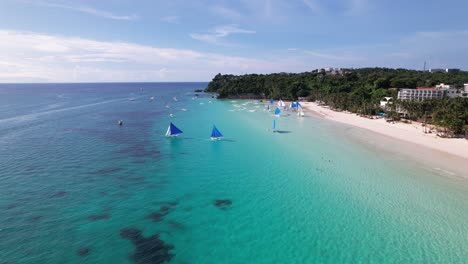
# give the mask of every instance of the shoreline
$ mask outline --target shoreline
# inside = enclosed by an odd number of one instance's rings
[[[393,124],[386,122],[383,118],[375,119],[370,119],[359,116],[353,113],[345,112],[340,112],[332,110],[326,107],[320,106],[314,102],[301,102],[304,109],[309,111],[313,114],[324,119],[346,124],[364,129],[399,140],[428,148],[434,150],[459,157],[468,161],[468,140],[461,138],[442,138],[438,137],[434,134],[425,134],[420,123],[414,122],[409,124],[398,122]]]

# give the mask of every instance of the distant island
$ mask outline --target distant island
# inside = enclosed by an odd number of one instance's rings
[[[398,120],[403,117],[410,120],[416,120],[444,128],[444,136],[466,137],[468,133],[468,72],[458,70],[422,71],[403,69],[375,68],[345,69],[338,69],[329,68],[315,70],[310,72],[294,73],[250,74],[237,76],[217,74],[207,86],[205,92],[216,92],[219,98],[262,99],[272,98],[276,99],[318,101],[338,111],[348,111],[368,116],[381,114],[393,120]],[[410,97],[398,96],[399,91],[413,91],[408,89],[420,90],[420,93],[415,93]],[[382,104],[383,98],[391,99],[389,104]],[[435,88],[439,84],[441,88]],[[436,94],[441,96],[431,96]]]

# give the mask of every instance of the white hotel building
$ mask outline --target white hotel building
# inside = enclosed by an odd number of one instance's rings
[[[416,89],[401,89],[398,93],[398,99],[401,100],[412,100],[421,101],[427,99],[434,99],[439,98],[437,99],[443,98],[445,94],[445,90],[439,90],[435,88],[423,87],[419,87]]]

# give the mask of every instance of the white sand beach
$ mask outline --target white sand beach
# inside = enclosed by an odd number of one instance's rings
[[[408,124],[399,122],[393,123],[386,122],[383,118],[375,119],[371,119],[359,116],[355,114],[346,112],[340,112],[334,111],[326,107],[321,106],[314,102],[301,102],[302,106],[310,112],[308,113],[317,115],[325,119],[343,123],[365,129],[394,138],[412,143],[463,158],[468,160],[468,140],[459,138],[443,138],[437,137],[435,133],[429,134],[425,134],[423,128],[420,123],[413,122],[412,124]]]

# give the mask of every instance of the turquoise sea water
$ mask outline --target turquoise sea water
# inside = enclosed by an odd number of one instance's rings
[[[148,83],[144,84],[72,84],[0,85],[0,263],[176,263],[465,263],[468,258],[468,187],[466,181],[442,176],[393,154],[377,150],[363,140],[354,140],[359,130],[322,120],[309,114],[302,119],[286,111],[277,121],[277,128],[285,133],[271,133],[272,114],[264,112],[262,103],[250,101],[215,100],[206,95],[195,98],[193,90],[205,88],[205,83]],[[185,133],[178,138],[167,139],[163,136],[171,120]],[[227,138],[218,142],[208,140],[214,123]],[[119,119],[124,120],[124,127],[116,126]]]

